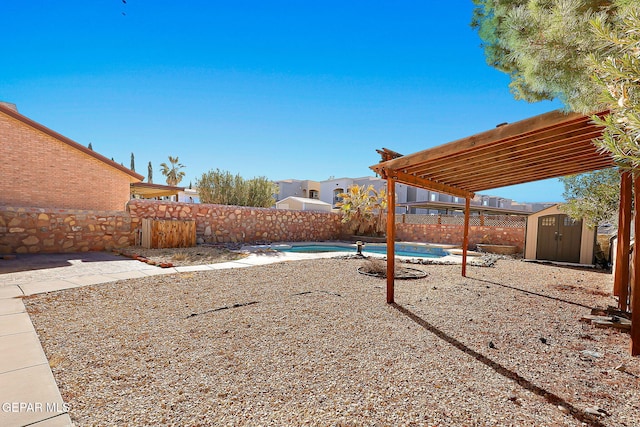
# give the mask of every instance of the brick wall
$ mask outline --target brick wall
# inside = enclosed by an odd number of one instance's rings
[[[463,241],[464,226],[455,224],[453,225],[437,224],[404,224],[398,223],[396,226],[396,239],[402,241],[408,241],[451,244],[456,244],[461,245]],[[478,226],[469,226],[469,245],[470,249],[474,249],[476,244],[481,243],[487,243],[507,245],[512,245],[516,246],[518,252],[522,252],[524,247],[525,235],[525,227],[500,227]]]
[[[0,205],[52,208],[108,210],[123,210],[129,198],[129,188],[130,176],[77,149],[8,115],[0,114],[0,177],[2,177],[2,192],[0,192]]]
[[[217,205],[162,202],[135,199],[128,203],[133,229],[139,229],[142,218],[175,219],[192,219],[196,221],[196,236],[206,243],[246,243],[261,242],[338,240],[343,234],[343,227],[338,214],[332,213],[285,210]]]
[[[128,213],[120,211],[96,211],[32,208],[17,208],[0,206],[0,253],[42,253],[98,251],[117,249],[128,246],[131,240],[131,219]]]

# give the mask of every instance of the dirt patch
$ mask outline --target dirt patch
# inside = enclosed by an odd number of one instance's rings
[[[157,264],[168,263],[177,266],[204,265],[232,261],[244,258],[248,255],[222,246],[200,246],[185,248],[173,248],[151,249],[144,248],[140,246],[132,246],[120,252],[124,255],[132,257],[137,256],[143,257]]]

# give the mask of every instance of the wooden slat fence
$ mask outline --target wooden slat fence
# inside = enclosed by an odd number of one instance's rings
[[[141,246],[148,248],[170,248],[191,247],[196,246],[196,223],[192,220],[167,220],[142,218],[142,231]]]

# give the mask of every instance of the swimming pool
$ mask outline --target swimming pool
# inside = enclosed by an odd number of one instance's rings
[[[355,244],[327,243],[305,243],[299,244],[291,243],[293,244],[272,245],[271,248],[275,250],[284,252],[311,253],[339,252],[356,253],[357,249]],[[427,258],[440,258],[449,255],[445,247],[423,244],[395,243],[395,252],[396,256],[416,257]],[[363,252],[366,252],[386,255],[386,244],[382,244],[368,243],[363,248]]]

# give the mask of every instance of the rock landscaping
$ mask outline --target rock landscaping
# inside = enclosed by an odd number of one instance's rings
[[[491,426],[637,426],[640,415],[640,359],[628,355],[628,333],[615,328],[599,328],[580,320],[594,308],[616,305],[611,295],[612,276],[602,272],[500,259],[490,268],[469,266],[467,279],[460,276],[460,265],[412,265],[429,274],[421,279],[396,282],[396,304],[385,304],[385,280],[356,273],[364,259],[326,259],[280,263],[248,268],[172,274],[129,280],[38,295],[25,300],[71,417],[77,425],[179,425]]]

